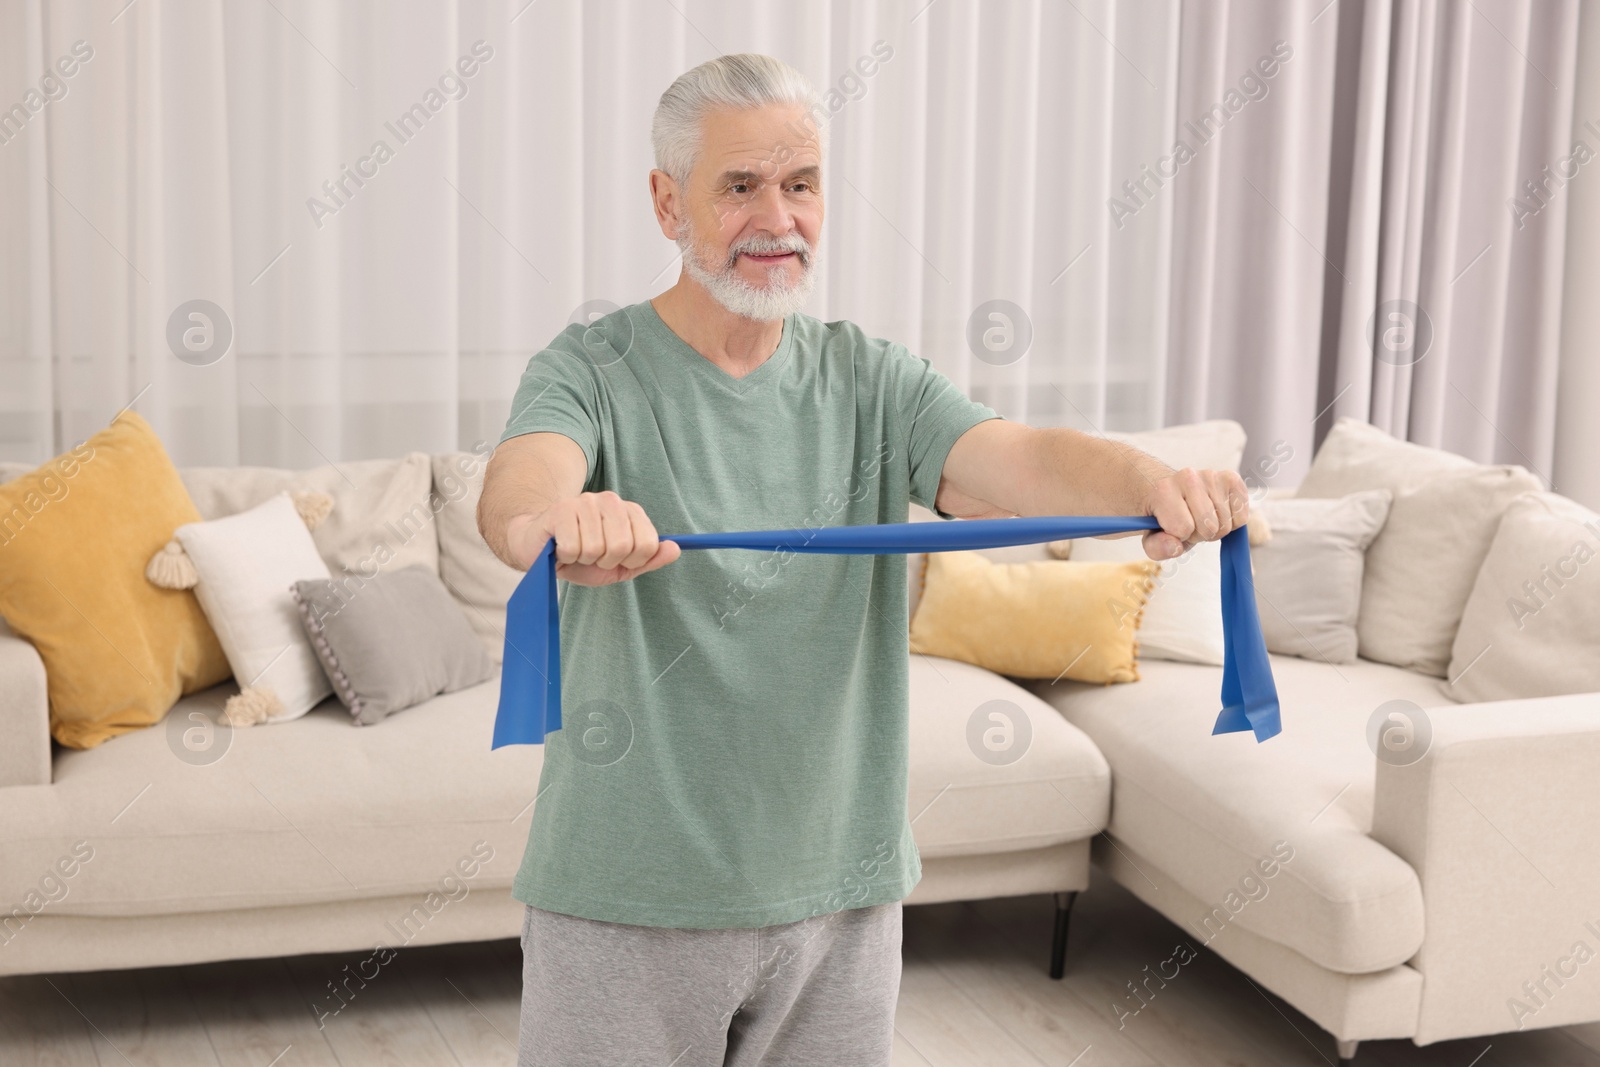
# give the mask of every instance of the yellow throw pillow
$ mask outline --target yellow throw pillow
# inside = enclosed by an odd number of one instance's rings
[[[975,551],[928,552],[922,597],[910,627],[910,652],[965,661],[1013,678],[1056,678],[1105,683],[1137,681],[1138,625],[1161,564],[1153,560],[1122,562],[1078,562],[1051,560],[999,565]]]
[[[171,539],[177,526],[201,519],[157,435],[143,418],[131,411],[120,414],[107,429],[34,471],[0,485],[0,614],[16,633],[34,643],[46,667],[51,733],[62,745],[86,750],[112,737],[160,722],[180,696],[221,682],[232,673],[216,637],[191,590],[161,589],[146,579],[145,568],[152,555]]]

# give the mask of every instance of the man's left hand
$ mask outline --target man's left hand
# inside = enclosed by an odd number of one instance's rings
[[[1233,471],[1184,468],[1153,482],[1145,511],[1160,523],[1161,529],[1148,532],[1143,537],[1143,546],[1150,559],[1165,560],[1178,556],[1196,543],[1220,539],[1233,530],[1245,525],[1249,517],[1249,495],[1241,476]]]

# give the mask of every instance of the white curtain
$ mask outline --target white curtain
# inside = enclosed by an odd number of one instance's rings
[[[783,57],[835,95],[822,280],[810,311],[901,340],[1014,419],[1131,429],[1160,422],[1163,369],[1164,223],[1111,241],[1104,210],[1110,185],[1169,140],[1177,5],[912,3],[578,3],[574,0],[336,4],[309,0],[137,0],[132,6],[30,2],[3,8],[4,89],[34,84],[80,39],[94,54],[0,151],[5,318],[0,459],[39,461],[93,432],[135,397],[179,463],[312,465],[332,460],[461,447],[499,435],[521,366],[587,303],[642,301],[677,279],[676,248],[655,227],[647,195],[652,110],[661,92],[680,72],[720,52],[762,51]],[[172,311],[195,299],[217,304],[234,328],[231,352],[199,366],[174,357],[166,336]],[[972,311],[993,298],[1023,307],[1033,329],[1027,352],[977,360],[966,340]],[[452,80],[418,133],[397,121],[481,40],[476,73]],[[384,140],[393,158],[361,163]],[[358,186],[342,169],[375,171]]]
[[[93,432],[130,401],[159,429],[177,463],[301,465],[466,446],[498,437],[523,363],[585,307],[645,300],[677,279],[676,249],[656,228],[647,196],[650,116],[661,91],[682,71],[721,52],[766,51],[797,66],[834,100],[821,280],[809,311],[902,341],[1010,419],[1126,431],[1205,417],[1238,417],[1252,436],[1247,468],[1276,454],[1270,480],[1297,480],[1329,419],[1345,412],[1472,455],[1550,467],[1563,214],[1541,213],[1542,239],[1506,233],[1508,183],[1550,158],[1570,126],[1576,0],[1475,0],[1472,6],[1405,0],[1072,0],[839,0],[802,4],[715,0],[347,0],[22,1],[0,7],[0,108],[21,100],[0,133],[0,460],[41,461]],[[1403,375],[1379,366],[1362,336],[1380,296],[1409,298],[1433,312],[1435,352]],[[231,350],[215,363],[172,354],[169,320],[196,299],[216,304],[232,328]],[[1501,235],[1449,301],[1437,290],[1475,250],[1479,226]],[[1012,329],[1013,348],[996,353],[968,340],[995,323]],[[93,55],[57,74],[76,46]],[[1471,428],[1474,405],[1496,428]],[[1519,379],[1524,352],[1538,372]]]

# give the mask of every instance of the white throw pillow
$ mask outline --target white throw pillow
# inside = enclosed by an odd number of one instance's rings
[[[1238,471],[1246,444],[1246,435],[1242,425],[1233,420],[1218,419],[1139,432],[1108,432],[1103,435],[1110,439],[1130,444],[1175,469],[1190,468]]]
[[[1222,666],[1225,652],[1221,604],[1220,541],[1197,543],[1176,559],[1163,560],[1144,610],[1138,633],[1139,657]],[[1143,547],[1141,534],[1112,539],[1074,538],[1070,558],[1074,561],[1128,561],[1149,559]]]
[[[1439,684],[1444,693],[1457,701],[1475,702],[1600,691],[1600,521],[1599,515],[1558,494],[1540,492],[1517,497],[1506,510],[1473,587],[1455,637],[1447,680]]]
[[[1389,512],[1393,495],[1386,489],[1374,489],[1330,499],[1267,499],[1255,505],[1272,531],[1269,543],[1252,549],[1253,577],[1261,627],[1268,651],[1331,663],[1354,662],[1358,651],[1358,622],[1366,551],[1382,529]]]
[[[218,638],[241,689],[269,691],[277,700],[265,722],[284,721],[302,716],[333,691],[306,634],[291,590],[295,581],[331,577],[311,535],[287,493],[280,493],[251,509],[229,517],[179,526],[175,534],[194,566],[199,579],[194,591]],[[230,702],[229,716],[236,726],[250,721],[236,716]]]

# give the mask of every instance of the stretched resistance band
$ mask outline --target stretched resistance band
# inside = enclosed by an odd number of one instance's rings
[[[728,548],[826,554],[892,554],[993,548],[1159,528],[1153,517],[1086,517],[1046,516],[661,536],[685,549]],[[509,600],[500,698],[491,747],[542,743],[546,735],[561,728],[560,652],[554,540],[550,538]],[[1220,712],[1212,734],[1252,731],[1259,743],[1281,732],[1279,703],[1254,598],[1246,528],[1240,527],[1221,539],[1221,594],[1225,653]]]

